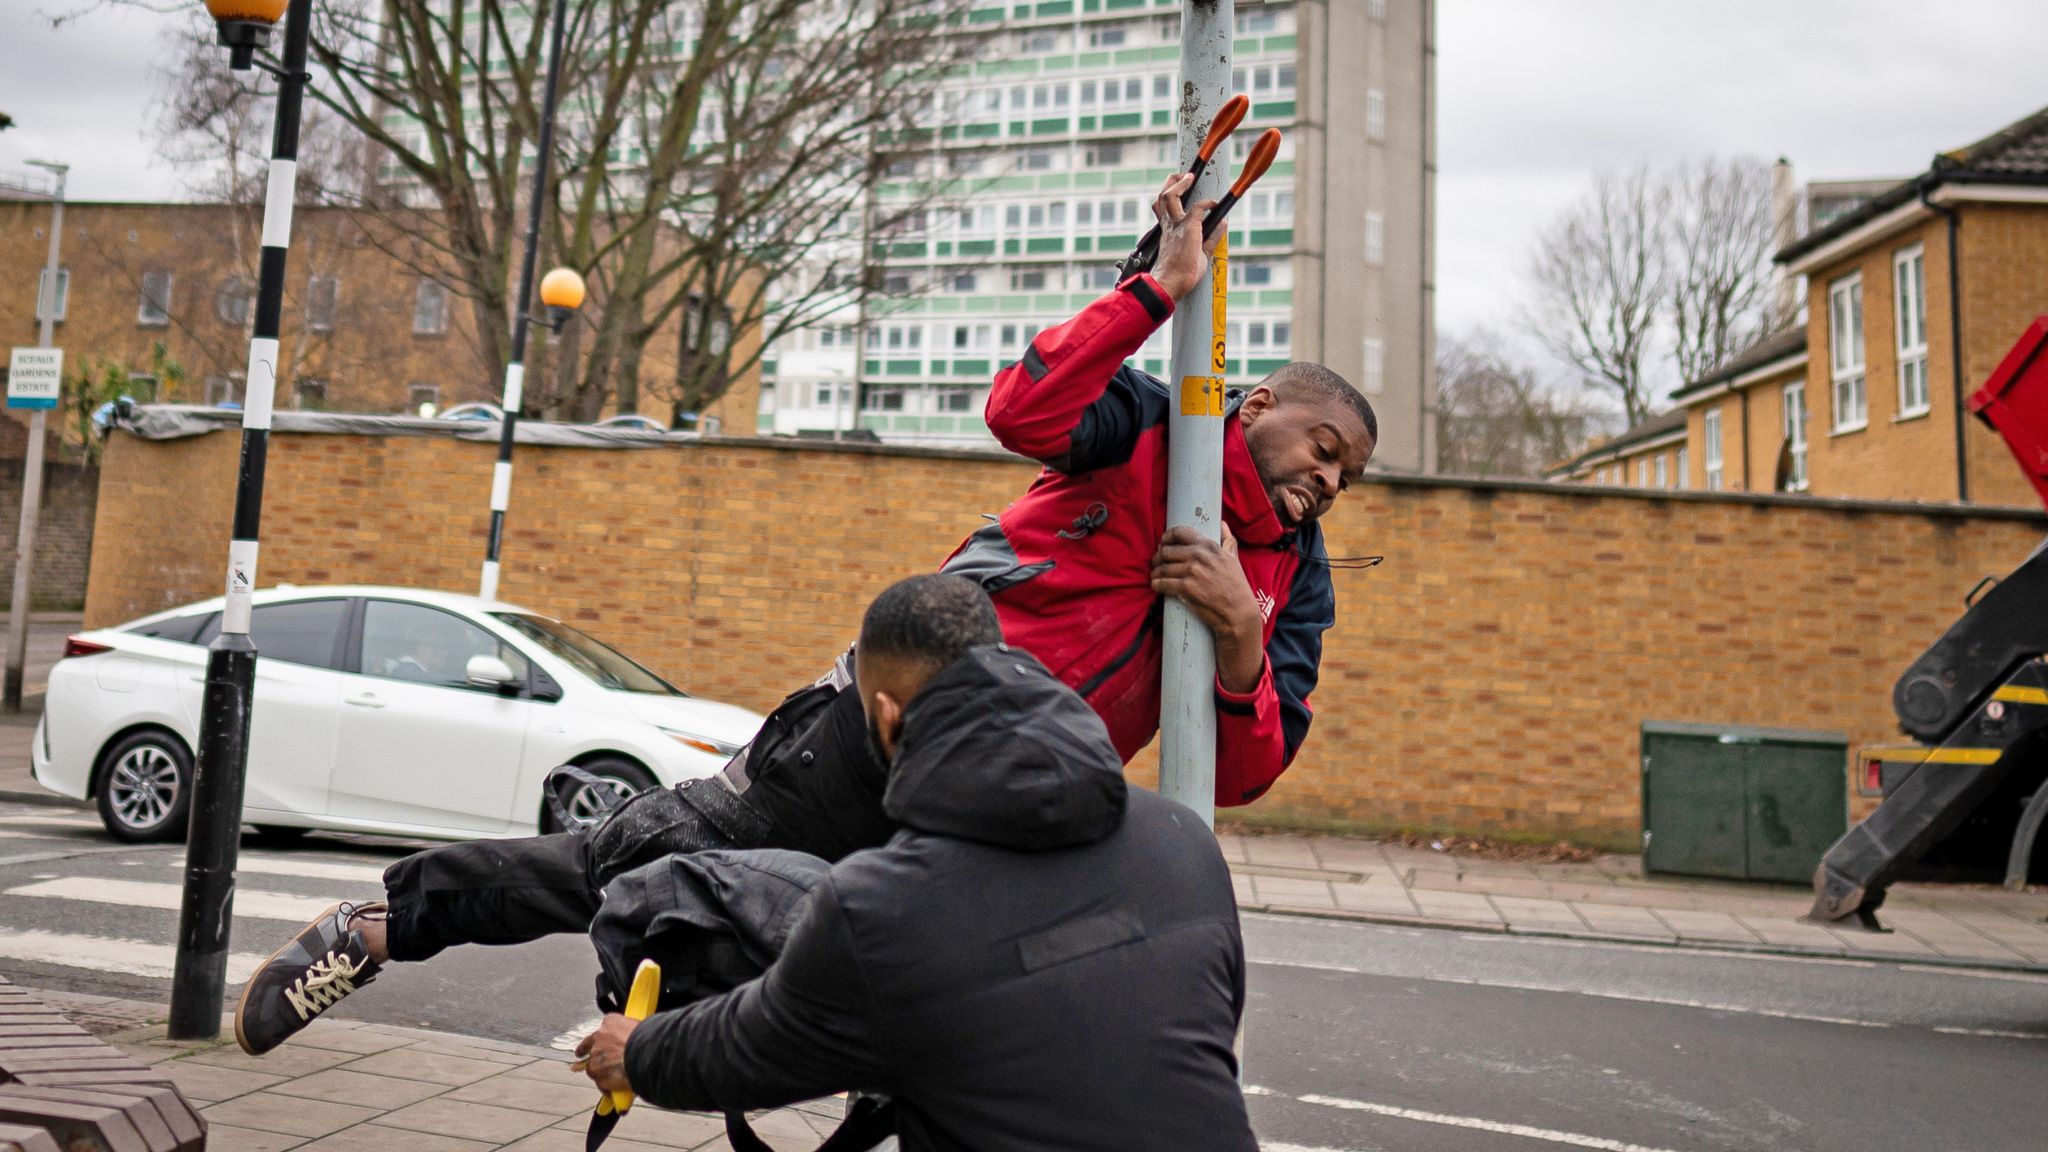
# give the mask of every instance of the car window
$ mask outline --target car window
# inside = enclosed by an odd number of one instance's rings
[[[502,612],[493,614],[495,618],[527,637],[605,688],[618,691],[677,696],[687,695],[663,679],[607,645],[568,625],[544,617]]]
[[[339,644],[348,616],[349,602],[345,599],[327,599],[262,605],[253,608],[250,639],[257,649],[259,660],[277,660],[323,668],[340,669]],[[216,626],[202,629],[209,637],[219,631]]]
[[[471,689],[467,679],[467,662],[476,655],[494,656],[508,664],[516,680],[526,681],[529,663],[517,650],[480,627],[449,612],[420,605],[372,599],[365,604],[360,671],[368,675],[445,687]]]
[[[199,634],[218,618],[219,612],[202,612],[183,616],[169,618],[131,627],[125,630],[132,634],[147,636],[184,643],[197,643]],[[208,633],[209,641],[217,628]]]

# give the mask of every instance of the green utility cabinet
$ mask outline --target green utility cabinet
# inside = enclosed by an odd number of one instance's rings
[[[1645,721],[1641,731],[1644,867],[1649,872],[1802,883],[1810,881],[1824,853],[1848,830],[1847,739],[1837,733]]]

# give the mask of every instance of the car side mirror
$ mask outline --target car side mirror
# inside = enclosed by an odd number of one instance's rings
[[[467,682],[472,686],[501,692],[516,691],[521,685],[508,665],[500,658],[488,655],[475,655],[468,660],[465,668]]]

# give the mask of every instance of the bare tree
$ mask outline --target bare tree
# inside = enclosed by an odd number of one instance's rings
[[[309,105],[345,127],[353,143],[324,177],[323,195],[351,205],[380,245],[469,301],[482,363],[501,371],[539,112],[547,27],[560,5],[567,21],[556,154],[543,218],[543,261],[577,268],[591,284],[591,301],[561,338],[530,347],[526,414],[589,420],[615,399],[623,411],[639,405],[649,346],[661,331],[680,331],[673,372],[652,383],[684,410],[714,399],[757,358],[764,341],[888,289],[841,223],[879,195],[897,154],[928,149],[937,86],[975,47],[961,31],[964,0],[338,0],[324,0],[315,13]],[[233,94],[199,92],[172,105],[183,139],[234,148]],[[913,224],[950,189],[936,180],[892,190],[884,216]],[[194,43],[188,54],[219,52]]]
[[[1651,383],[1700,379],[1791,318],[1775,314],[1771,257],[1775,242],[1770,165],[1757,159],[1708,156],[1656,173],[1642,167],[1623,175],[1600,173],[1588,193],[1539,233],[1528,267],[1530,298],[1521,322],[1543,346],[1591,387],[1616,397],[1631,424],[1651,414]],[[1657,353],[1668,346],[1669,361]]]
[[[1679,165],[1667,178],[1673,204],[1669,224],[1672,259],[1669,312],[1679,379],[1689,382],[1707,375],[1791,318],[1774,315],[1772,255],[1777,230],[1772,215],[1772,175],[1769,163],[1749,157],[1709,157]]]
[[[1651,349],[1672,275],[1668,248],[1670,196],[1663,182],[1641,168],[1622,176],[1604,172],[1596,177],[1591,191],[1540,232],[1527,271],[1533,294],[1523,317],[1524,326],[1552,355],[1579,374],[1588,386],[1613,394],[1632,424],[1648,414],[1650,397],[1646,377]]]
[[[1447,473],[1486,476],[1536,476],[1546,466],[1580,451],[1600,416],[1586,400],[1569,398],[1543,386],[1534,367],[1515,360],[1497,333],[1481,328],[1464,336],[1440,334],[1437,342],[1438,426],[1441,470]]]

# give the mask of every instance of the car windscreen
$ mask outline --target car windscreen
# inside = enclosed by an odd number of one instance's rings
[[[683,697],[683,692],[614,649],[570,626],[548,618],[514,613],[493,613],[494,618],[528,638],[596,683],[611,690]]]

